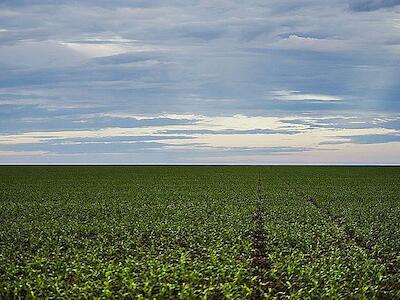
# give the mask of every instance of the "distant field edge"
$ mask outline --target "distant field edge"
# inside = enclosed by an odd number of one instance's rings
[[[0,167],[8,167],[13,166],[17,167],[24,166],[45,166],[43,167],[52,166],[106,166],[113,167],[111,166],[119,167],[130,166],[128,167],[137,166],[146,166],[153,167],[151,166],[162,167],[179,167],[181,166],[186,167],[190,166],[197,167],[226,167],[235,167],[239,166],[258,167],[278,166],[291,167],[289,166],[298,167],[339,167],[400,167],[400,163],[386,164],[378,164],[380,163],[372,164],[311,164],[313,163],[307,164],[246,164],[234,163],[236,164],[216,164],[209,163],[211,164],[180,163],[171,164],[165,163],[143,163],[121,164],[99,163],[89,163],[85,164],[79,163],[50,163],[46,164],[38,163],[20,163],[1,163]]]

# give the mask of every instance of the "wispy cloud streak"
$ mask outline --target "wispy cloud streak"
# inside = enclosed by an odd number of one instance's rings
[[[196,1],[57,1],[40,0],[36,2],[19,0],[0,2],[0,163],[21,162],[98,162],[102,163],[169,162],[281,162],[356,163],[400,162],[393,153],[400,150],[398,140],[400,105],[400,66],[399,2],[392,0],[355,1],[351,0],[329,1],[228,2]]]

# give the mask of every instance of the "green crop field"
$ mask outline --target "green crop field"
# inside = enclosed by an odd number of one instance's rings
[[[231,166],[161,167],[156,166],[92,167],[4,167],[0,168],[0,298],[103,298],[166,299],[231,298],[240,299],[325,298],[400,299],[400,167],[267,167]]]

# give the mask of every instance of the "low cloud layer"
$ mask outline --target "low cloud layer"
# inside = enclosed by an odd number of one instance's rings
[[[400,1],[352,1],[235,1],[57,1],[20,1],[0,2],[0,146],[0,163],[318,163],[398,163],[400,119],[400,66]]]

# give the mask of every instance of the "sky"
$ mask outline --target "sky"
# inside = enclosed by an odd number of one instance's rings
[[[114,0],[49,1],[0,0],[0,164],[400,164],[400,0],[325,0],[271,1]]]

